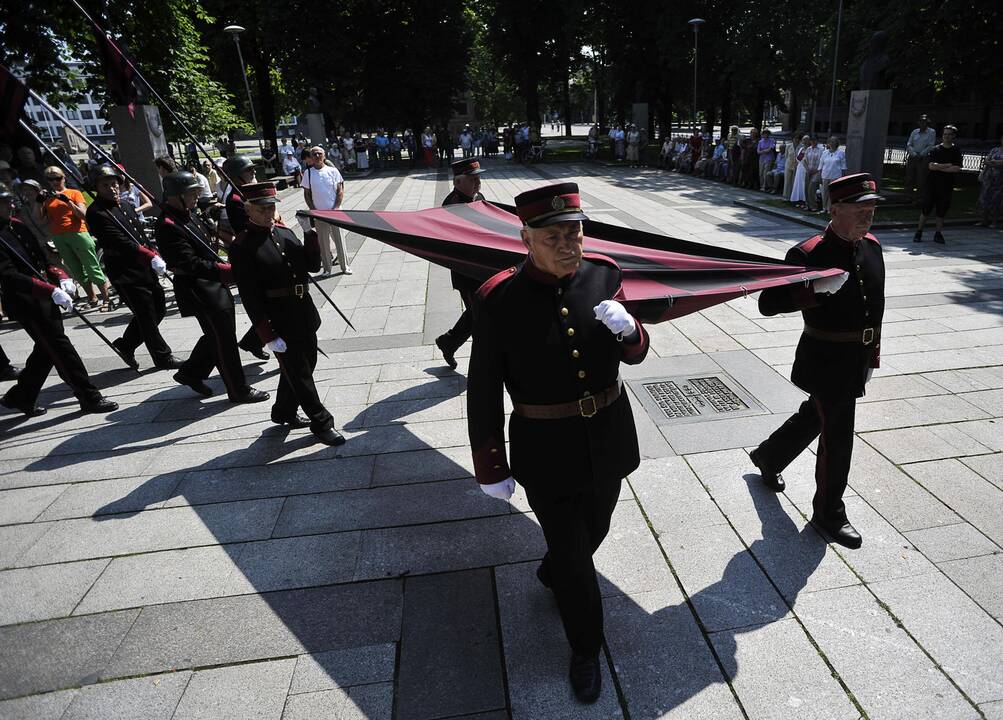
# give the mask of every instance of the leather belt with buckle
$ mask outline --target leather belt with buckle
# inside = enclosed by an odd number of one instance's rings
[[[270,298],[293,297],[301,298],[308,294],[308,287],[304,284],[297,284],[288,288],[282,288],[270,289],[265,292],[266,296]]]
[[[584,418],[590,418],[596,415],[601,409],[610,405],[617,400],[621,392],[621,384],[619,377],[614,384],[602,391],[574,401],[566,403],[542,405],[527,404],[514,402],[513,407],[515,413],[529,419],[539,419],[546,420],[580,416]]]
[[[880,338],[880,327],[876,328],[865,328],[861,330],[845,331],[835,331],[823,330],[804,325],[804,334],[816,339],[832,342],[853,343],[860,343],[866,346],[872,344]]]

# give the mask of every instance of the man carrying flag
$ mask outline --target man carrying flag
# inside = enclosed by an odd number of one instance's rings
[[[472,334],[472,320],[471,309],[479,283],[453,270],[451,277],[453,288],[459,292],[465,308],[459,319],[451,329],[437,338],[435,342],[450,368],[456,368],[455,353]],[[481,181],[479,175],[484,172],[478,160],[470,157],[450,163],[453,174],[453,189],[442,202],[442,206],[479,201],[486,199],[480,192]]]
[[[232,279],[231,267],[212,252],[209,241],[191,215],[200,193],[201,185],[190,172],[176,172],[166,176],[162,181],[166,203],[156,225],[155,234],[157,244],[174,276],[175,299],[182,316],[195,316],[203,331],[189,358],[173,377],[176,382],[188,386],[205,398],[214,394],[205,381],[214,365],[218,368],[231,402],[238,403],[260,402],[269,399],[269,394],[248,386],[239,357],[235,332],[235,314],[233,298],[227,285]]]
[[[74,289],[73,283],[62,270],[47,263],[43,251],[29,230],[11,216],[13,195],[8,186],[0,185],[0,293],[5,311],[22,325],[34,342],[34,347],[15,383],[0,400],[0,405],[32,417],[44,414],[46,409],[35,405],[42,385],[53,367],[72,390],[84,413],[102,413],[117,410],[118,404],[103,397],[91,381],[79,355],[65,334],[60,309],[73,307],[70,294]]]
[[[166,309],[164,292],[158,277],[166,274],[166,264],[159,254],[146,243],[144,229],[131,203],[122,203],[120,199],[120,187],[123,177],[118,168],[106,164],[96,168],[93,179],[97,196],[88,208],[86,215],[88,225],[103,253],[102,259],[110,279],[120,297],[134,314],[121,338],[112,342],[125,360],[134,368],[138,368],[135,352],[140,344],[145,344],[157,369],[175,369],[181,367],[181,361],[173,355],[170,347],[159,332],[159,324],[164,318]]]

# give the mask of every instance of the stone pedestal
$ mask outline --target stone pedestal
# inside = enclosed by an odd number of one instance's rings
[[[632,108],[632,123],[636,125],[640,131],[642,128],[647,132],[649,117],[649,103],[633,103]]]
[[[861,172],[869,172],[876,181],[880,182],[882,175],[891,105],[892,90],[852,91],[847,127],[846,158],[848,173]]]
[[[159,198],[162,190],[160,178],[153,163],[154,158],[169,155],[158,107],[150,105],[135,105],[133,118],[126,106],[116,106],[109,109],[109,116],[115,135],[122,163],[128,172]]]
[[[308,136],[313,144],[317,144],[326,145],[327,138],[323,113],[307,113]]]

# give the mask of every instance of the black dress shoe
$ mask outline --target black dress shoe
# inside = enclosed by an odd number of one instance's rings
[[[170,354],[168,357],[154,364],[157,368],[162,370],[177,369],[183,365],[184,361]]]
[[[945,240],[944,237],[940,231],[936,231],[934,234],[934,242],[940,244],[945,244]]]
[[[131,352],[122,347],[121,343],[121,339],[115,339],[111,344],[126,363],[134,370],[139,370],[139,364],[133,352]]]
[[[173,379],[178,383],[187,386],[200,395],[204,397],[210,397],[214,394],[212,390],[203,380],[188,377],[180,371],[174,374]]]
[[[247,404],[261,402],[268,400],[270,396],[268,393],[254,388],[248,388],[247,392],[241,396],[235,398],[231,398],[231,402],[237,404]]]
[[[322,443],[329,446],[339,446],[345,443],[347,441],[342,434],[332,428],[319,430],[314,430],[313,433],[318,440]]]
[[[544,563],[541,563],[536,570],[536,576],[539,582],[546,588],[551,589],[552,587],[552,582],[549,571]]]
[[[922,231],[917,230],[919,231],[916,231],[913,238],[913,242],[922,242],[922,235],[923,235]]]
[[[436,338],[435,343],[442,353],[445,361],[450,368],[454,369],[458,366],[454,356],[455,352],[446,342],[446,336],[443,335]]]
[[[4,396],[3,398],[0,398],[0,405],[6,408],[20,412],[28,417],[37,417],[45,414],[48,411],[43,407],[31,405],[32,406],[18,404]]]
[[[97,414],[111,412],[117,410],[119,406],[116,402],[106,399],[108,398],[100,397],[94,400],[80,402],[81,411],[90,414]]]
[[[811,521],[813,525],[822,530],[835,542],[838,544],[851,549],[857,549],[861,547],[862,543],[862,537],[849,522],[846,518],[825,519],[817,515],[813,515]]]
[[[750,458],[755,466],[759,469],[762,480],[766,486],[778,492],[783,492],[785,489],[785,482],[781,474],[770,469],[764,466],[760,460],[759,449],[757,448],[750,453]]]
[[[12,381],[17,380],[21,373],[21,369],[15,366],[9,364],[0,369],[0,381]]]
[[[257,345],[252,345],[246,342],[238,343],[239,348],[250,354],[259,360],[266,361],[270,358],[270,354],[264,350],[263,346]]]
[[[601,671],[598,656],[586,656],[573,653],[569,670],[569,677],[575,697],[582,703],[589,704],[593,703],[599,698],[601,691]]]
[[[310,426],[311,422],[308,418],[297,412],[292,418],[285,418],[285,419],[278,417],[273,413],[271,416],[271,421],[276,424],[281,425],[286,425],[292,428],[305,428]]]

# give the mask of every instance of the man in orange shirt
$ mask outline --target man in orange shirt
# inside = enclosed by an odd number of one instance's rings
[[[52,192],[46,193],[43,208],[55,246],[70,274],[85,291],[92,307],[97,305],[94,285],[99,288],[104,301],[101,311],[106,312],[112,308],[109,292],[109,283],[97,258],[95,241],[89,233],[85,220],[86,202],[82,193],[78,190],[66,188],[64,172],[58,166],[50,166],[45,169],[45,178]]]

